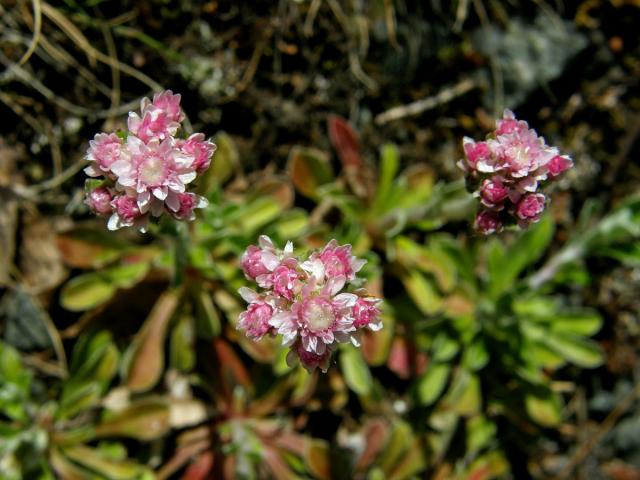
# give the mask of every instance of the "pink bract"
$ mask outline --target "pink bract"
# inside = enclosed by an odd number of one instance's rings
[[[254,245],[250,245],[244,253],[241,259],[241,265],[247,279],[254,280],[260,275],[269,273],[269,269],[264,264],[262,258],[262,249]]]
[[[368,327],[375,332],[383,327],[380,319],[379,299],[371,297],[359,297],[356,301],[353,307],[354,326],[357,328]]]
[[[244,312],[240,315],[238,327],[244,330],[249,338],[256,340],[260,339],[267,334],[271,332],[272,328],[269,323],[270,320],[273,314],[273,308],[266,302],[259,300],[250,304]]]
[[[177,198],[179,203],[178,208],[174,213],[174,211],[170,212],[173,217],[179,220],[185,220],[192,221],[195,217],[195,209],[204,208],[209,204],[207,198],[188,192],[177,194]]]
[[[180,151],[188,156],[192,156],[194,160],[192,165],[196,172],[200,173],[208,169],[210,165],[212,157],[216,149],[216,145],[212,142],[205,139],[204,134],[200,133],[192,134],[187,140],[179,140],[177,146],[180,150]]]
[[[545,196],[541,194],[528,194],[522,198],[522,200],[518,203],[516,212],[519,218],[523,220],[536,221],[538,220],[541,213],[543,212],[545,204]]]
[[[299,275],[296,269],[284,264],[282,264],[275,268],[271,276],[271,281],[274,293],[278,296],[280,296],[289,300],[293,300]]]
[[[152,101],[145,97],[141,102],[141,116],[134,112],[129,112],[128,127],[129,131],[145,142],[153,140],[162,140],[174,136],[180,126],[180,122],[185,118],[180,109],[180,95],[175,95],[169,90],[155,95]]]
[[[305,350],[301,343],[299,342],[292,347],[286,358],[287,364],[290,366],[295,366],[296,361],[300,361],[300,364],[311,374],[316,368],[320,368],[323,373],[326,373],[328,369],[332,352],[329,348],[321,355]]]
[[[567,156],[563,156],[557,155],[551,159],[547,166],[548,172],[550,176],[555,177],[563,173],[573,167],[573,161]]]
[[[103,216],[110,215],[113,209],[111,205],[113,198],[112,193],[106,187],[100,187],[89,192],[84,201],[95,214]]]
[[[92,177],[104,175],[109,173],[113,164],[119,160],[122,154],[122,141],[116,134],[110,134],[100,133],[95,135],[94,139],[90,141],[90,146],[87,152],[86,159],[95,163],[85,168],[85,173]]]
[[[476,218],[475,223],[475,228],[480,234],[487,235],[501,231],[503,227],[503,224],[498,214],[494,212],[486,210],[482,210],[484,211],[479,212]]]
[[[482,199],[482,203],[490,207],[498,206],[502,202],[508,197],[509,190],[499,178],[494,179],[484,179],[480,192],[480,195]]]
[[[114,198],[111,204],[113,208],[113,213],[108,222],[108,228],[111,230],[115,230],[124,226],[133,226],[143,216],[139,209],[136,201],[134,198],[123,195],[119,195]]]
[[[319,258],[323,264],[327,278],[343,276],[349,281],[354,279],[356,274],[366,262],[365,260],[360,260],[351,254],[351,245],[338,246],[337,240],[331,240],[319,254]]]

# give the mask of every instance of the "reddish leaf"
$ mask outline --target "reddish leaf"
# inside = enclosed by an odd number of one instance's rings
[[[427,356],[422,352],[416,352],[414,347],[407,342],[404,338],[395,338],[392,344],[387,362],[388,368],[398,375],[401,379],[408,379],[412,373],[419,375],[425,371],[427,364]]]
[[[275,480],[289,480],[296,477],[276,449],[265,446],[264,453],[264,460],[272,474]]]
[[[363,163],[360,154],[360,144],[358,136],[347,120],[337,115],[330,115],[328,119],[328,127],[330,139],[344,167],[352,166],[357,168],[361,167]]]
[[[347,120],[339,116],[331,115],[328,120],[328,127],[330,139],[343,166],[345,176],[349,185],[354,193],[361,198],[371,198],[374,192],[375,174],[363,161],[361,156],[359,139],[356,133]]]
[[[139,333],[136,337],[132,346],[133,352],[128,372],[127,385],[132,391],[137,392],[145,391],[153,387],[159,380],[164,368],[164,346],[168,324],[178,304],[178,295],[173,291],[166,291],[157,301]]]
[[[181,478],[184,480],[204,480],[210,478],[210,474],[213,467],[215,458],[212,452],[208,451],[201,454],[198,457],[186,470]]]
[[[287,170],[290,178],[295,187],[299,192],[308,197],[313,198],[318,196],[317,188],[333,180],[333,174],[327,153],[317,150],[318,149],[294,147],[291,151],[289,158]]]
[[[365,443],[364,449],[357,461],[356,466],[356,470],[364,471],[368,468],[378,455],[388,440],[388,439],[390,433],[389,424],[381,419],[375,419],[370,421],[366,424],[364,433]]]
[[[230,345],[220,338],[213,339],[213,345],[217,358],[217,364],[219,368],[222,383],[228,400],[230,401],[233,390],[238,385],[242,385],[247,391],[254,391],[249,374],[241,361]]]
[[[307,443],[307,447],[304,454],[305,463],[309,472],[316,478],[323,480],[326,479],[331,479],[331,473],[329,449],[328,443],[322,440],[317,439],[313,439]]]

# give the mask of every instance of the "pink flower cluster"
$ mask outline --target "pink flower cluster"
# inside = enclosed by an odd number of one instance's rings
[[[358,347],[360,329],[367,328],[376,331],[382,328],[380,317],[380,299],[369,296],[362,290],[356,290],[352,293],[344,291],[346,286],[357,279],[357,274],[366,261],[351,255],[351,245],[339,246],[336,240],[331,240],[321,251],[312,253],[304,262],[293,256],[293,245],[289,241],[283,250],[278,250],[268,236],[260,236],[258,246],[252,245],[248,247],[241,259],[242,268],[247,279],[254,281],[263,291],[258,292],[244,286],[238,292],[250,304],[240,316],[237,328],[246,332],[247,337],[257,340],[268,334],[283,336],[283,345],[290,347],[286,362],[291,365],[298,359],[305,368],[311,372],[318,366],[326,373],[332,353],[340,343],[352,343]]]
[[[98,133],[91,142],[85,158],[93,163],[84,170],[91,177],[103,177],[103,184],[87,193],[85,202],[96,215],[109,216],[108,229],[115,230],[123,227],[134,226],[145,232],[149,216],[158,217],[165,213],[179,220],[191,220],[195,218],[194,209],[207,206],[207,199],[187,191],[187,185],[209,168],[216,146],[201,133],[194,134],[185,139],[175,138],[184,116],[180,106],[180,96],[168,90],[154,95],[153,100],[146,98],[141,100],[141,113],[129,112],[128,129],[124,139],[115,134]]]
[[[546,196],[538,190],[543,182],[553,180],[573,166],[573,162],[569,156],[560,154],[557,148],[546,145],[544,138],[538,136],[534,129],[529,129],[527,122],[517,120],[511,111],[505,110],[503,117],[497,121],[496,130],[489,135],[485,141],[476,142],[466,136],[463,141],[465,159],[457,163],[465,172],[468,184],[480,201],[480,209],[475,221],[475,229],[482,234],[489,234],[500,231],[507,225],[517,224],[525,229],[530,223],[538,221],[545,207]]]

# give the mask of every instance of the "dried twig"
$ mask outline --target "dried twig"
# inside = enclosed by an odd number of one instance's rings
[[[449,102],[479,86],[477,81],[471,78],[467,78],[452,86],[445,88],[433,96],[404,105],[393,108],[379,114],[375,118],[375,123],[379,125],[410,116],[414,116]]]

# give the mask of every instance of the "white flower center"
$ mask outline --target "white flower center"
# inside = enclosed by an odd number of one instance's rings
[[[146,184],[152,186],[161,184],[165,177],[165,171],[162,159],[156,156],[152,156],[151,158],[145,159],[141,166],[139,171],[140,179]]]
[[[514,163],[519,167],[528,167],[531,163],[530,147],[520,147],[514,149],[513,155]]]
[[[307,310],[305,316],[307,321],[308,327],[311,331],[319,331],[327,329],[333,324],[335,317],[332,306],[330,304],[325,302],[311,301],[307,307]]]

